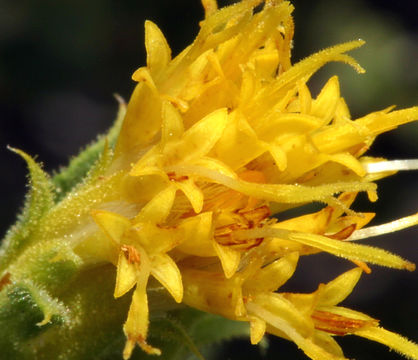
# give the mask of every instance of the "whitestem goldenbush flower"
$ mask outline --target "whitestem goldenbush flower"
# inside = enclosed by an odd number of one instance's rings
[[[343,359],[344,355],[333,336],[352,334],[378,341],[411,358],[418,358],[418,347],[401,336],[379,327],[378,321],[364,314],[337,305],[351,293],[362,272],[370,273],[369,264],[413,271],[416,265],[384,250],[351,242],[418,224],[418,214],[380,226],[362,229],[373,217],[374,213],[357,213],[349,208],[359,192],[366,192],[372,202],[377,200],[375,180],[417,165],[412,161],[391,162],[363,155],[378,135],[418,118],[418,107],[395,111],[389,108],[353,120],[339,90],[338,78],[332,76],[315,99],[305,84],[319,68],[331,61],[344,61],[360,73],[364,71],[347,52],[364,44],[360,39],[323,50],[293,65],[290,60],[293,32],[292,5],[284,1],[266,1],[261,10],[254,12],[261,0],[247,0],[219,10],[214,0],[203,0],[206,16],[196,40],[174,59],[163,35],[154,23],[146,21],[147,66],[138,69],[132,77],[138,84],[126,108],[122,104],[117,123],[109,135],[109,142],[102,140],[87,152],[103,149],[101,156],[84,180],[67,192],[74,176],[65,171],[51,180],[27,154],[16,150],[27,162],[31,176],[31,193],[20,221],[7,235],[1,251],[1,298],[3,319],[24,307],[29,315],[15,320],[16,335],[10,337],[11,354],[40,358],[64,338],[91,325],[87,319],[75,318],[95,314],[88,286],[98,288],[112,276],[108,269],[100,276],[91,272],[109,262],[116,267],[115,298],[123,298],[125,302],[111,301],[101,316],[121,325],[126,337],[122,358],[129,359],[136,344],[149,354],[160,354],[161,350],[148,343],[149,311],[156,308],[167,310],[173,306],[167,299],[210,313],[249,324],[251,343],[258,344],[266,332],[294,341],[311,359]],[[347,259],[357,266],[310,294],[280,293],[280,287],[292,276],[300,257],[322,251]],[[317,212],[280,222],[280,212],[312,202],[321,202],[327,206]],[[82,352],[76,345],[73,349],[60,349],[62,358],[74,358]],[[23,330],[31,327],[38,315],[37,332],[27,340]],[[127,306],[126,299],[131,302],[125,323],[120,316],[120,309]],[[64,328],[55,335],[45,330],[48,326]],[[25,305],[40,311],[32,315]],[[89,285],[89,276],[96,280]]]

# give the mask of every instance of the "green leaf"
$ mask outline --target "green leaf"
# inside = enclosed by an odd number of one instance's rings
[[[40,165],[36,163],[32,157],[20,150],[9,148],[13,151],[18,154],[26,161],[29,171],[29,183],[30,189],[27,196],[22,214],[18,217],[18,221],[7,233],[0,250],[0,272],[24,249],[32,242],[31,234],[37,227],[41,218],[54,206],[54,198],[53,187],[49,177],[42,169]]]
[[[230,320],[219,316],[203,312],[188,307],[181,309],[163,313],[152,314],[149,335],[149,341],[153,346],[157,346],[162,350],[164,359],[171,360],[178,360],[189,359],[200,360],[206,358],[202,354],[206,353],[223,342],[234,338],[243,337],[249,338],[249,323]],[[151,356],[143,356],[139,359],[151,359]],[[137,350],[135,354],[141,351]]]
[[[30,341],[50,329],[60,325],[69,319],[66,318],[66,309],[58,302],[54,299],[49,297],[46,292],[29,283],[18,283],[5,287],[0,294],[0,347],[4,356],[3,350],[7,353],[6,359],[21,359],[20,355],[21,345]],[[47,316],[47,320],[44,325],[40,325],[42,321]]]
[[[184,323],[174,314],[163,313],[158,316],[154,316],[151,321],[150,334],[150,338],[152,342],[160,343],[160,346],[163,352],[164,357],[171,360],[178,359],[185,359],[189,354],[193,354],[195,359],[204,360],[204,358],[200,352],[194,340],[189,333],[190,329],[186,329]]]
[[[22,282],[6,285],[0,293],[0,358],[26,360],[43,360],[54,359],[71,360],[84,359],[107,360],[121,359],[125,339],[122,329],[128,311],[130,300],[129,296],[114,300],[113,293],[115,278],[115,270],[113,265],[106,265],[91,269],[87,269],[82,272],[53,296],[30,282]],[[48,323],[40,324],[48,313],[53,312]]]

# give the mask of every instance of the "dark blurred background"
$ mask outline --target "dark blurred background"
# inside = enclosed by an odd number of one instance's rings
[[[134,85],[130,78],[133,71],[145,62],[143,24],[146,18],[156,22],[163,31],[175,55],[195,38],[203,12],[198,0],[165,1],[161,0],[31,0],[0,0],[0,186],[1,192],[0,233],[4,234],[21,207],[26,189],[26,168],[22,160],[5,148],[7,144],[37,156],[49,172],[56,170],[81,148],[110,126],[117,110],[117,104],[112,94],[117,93],[128,100]],[[416,104],[418,92],[418,58],[417,7],[415,0],[391,1],[368,0],[316,1],[294,0],[296,29],[293,62],[327,46],[358,38],[366,40],[368,44],[352,53],[368,73],[359,76],[345,64],[329,64],[309,82],[315,94],[332,74],[339,74],[343,94],[354,117],[395,104],[400,108]],[[382,320],[384,326],[418,341],[417,274],[373,267],[373,274],[364,277],[346,304]],[[360,200],[358,210],[377,210],[376,225],[417,211],[417,173],[401,173],[379,183],[379,203],[374,205]],[[328,281],[352,265],[326,255],[316,255],[302,260],[295,277],[285,289],[304,292],[315,290],[318,283]],[[410,124],[380,137],[370,153],[392,159],[418,157],[418,125]],[[295,346],[285,341],[274,340],[263,356],[258,348],[249,346],[247,341],[233,342],[225,345],[219,358],[232,359],[280,358],[285,359],[304,359]],[[418,263],[417,228],[369,241]],[[347,357],[362,359],[394,359],[398,356],[383,346],[347,337],[340,340]],[[229,2],[219,1],[223,6]]]

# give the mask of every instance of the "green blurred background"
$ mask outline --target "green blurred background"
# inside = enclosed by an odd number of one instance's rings
[[[4,234],[23,202],[26,170],[23,161],[6,149],[6,145],[17,147],[37,157],[49,172],[56,170],[81,148],[110,126],[117,110],[117,104],[112,94],[117,93],[128,100],[134,85],[130,78],[133,71],[145,62],[143,24],[146,18],[156,22],[163,31],[175,55],[195,38],[203,12],[198,0],[165,1],[161,0],[36,0],[0,0],[0,186],[1,192],[0,233]],[[368,73],[359,76],[350,68],[341,64],[329,64],[312,78],[310,85],[314,95],[331,75],[339,74],[343,94],[354,117],[395,104],[400,108],[415,105],[418,97],[418,59],[417,6],[415,1],[344,0],[340,1],[324,0],[313,1],[294,0],[296,28],[293,62],[327,46],[358,38],[366,39],[367,45],[352,53]],[[417,274],[376,268],[372,274],[364,277],[346,304],[382,320],[384,326],[418,341]],[[380,182],[380,199],[377,205],[359,201],[359,210],[375,209],[378,213],[375,224],[417,212],[417,173],[403,173]],[[313,291],[319,282],[328,281],[351,265],[322,254],[303,259],[294,279],[286,286],[286,290]],[[410,124],[380,137],[370,153],[392,159],[418,157],[418,125]],[[304,359],[294,345],[280,340],[272,340],[267,351],[252,347],[247,340],[225,344],[218,358],[233,359],[277,358],[286,359]],[[417,229],[411,229],[370,241],[418,263]],[[393,359],[398,357],[382,346],[348,337],[341,339],[347,357],[362,359]]]

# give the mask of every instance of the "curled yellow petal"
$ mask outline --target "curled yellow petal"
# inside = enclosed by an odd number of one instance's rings
[[[289,321],[274,312],[255,303],[250,303],[246,305],[249,311],[270,324],[268,331],[274,333],[278,331],[281,336],[285,335],[297,344],[305,353],[309,357],[314,360],[341,360],[346,359],[342,356],[339,356],[331,353],[314,343],[310,337],[303,336]]]
[[[178,249],[187,254],[199,256],[216,256],[216,253],[213,247],[212,240],[213,236],[212,221],[212,212],[204,212],[192,218],[187,219],[182,222],[179,227],[183,234],[183,242],[178,247]]]
[[[117,266],[116,283],[114,293],[115,298],[122,296],[135,286],[138,278],[138,269],[136,265],[128,260],[127,255],[124,251],[119,252],[119,257]]]
[[[111,240],[117,244],[119,244],[123,235],[131,226],[131,222],[126,218],[120,215],[116,214],[112,212],[101,210],[93,210],[91,213],[94,220],[109,238]]]
[[[331,281],[321,288],[319,292],[319,298],[318,303],[322,306],[336,305],[342,301],[350,294],[360,278],[362,271],[360,268],[355,268],[351,270],[344,273],[335,279]]]
[[[167,217],[168,216],[175,198],[176,188],[175,186],[169,186],[152,198],[152,200],[145,205],[138,214],[133,221],[134,225],[136,223],[148,221],[156,224],[164,222]]]
[[[328,124],[333,117],[336,111],[340,98],[340,90],[338,78],[337,76],[332,76],[328,81],[322,89],[320,93],[316,99],[312,103],[312,110],[309,112],[313,115],[316,116],[322,120],[323,124]]]
[[[145,21],[145,43],[147,55],[147,66],[150,70],[153,76],[157,77],[161,73],[171,60],[171,51],[164,36],[161,31],[156,24],[150,21]]]
[[[300,255],[296,252],[293,252],[269,264],[261,269],[245,281],[245,288],[250,292],[270,292],[275,291],[289,279],[294,273]]]
[[[213,244],[214,248],[221,262],[226,278],[230,278],[234,275],[238,268],[241,256],[240,252],[228,246],[219,245],[214,239]]]
[[[151,263],[151,273],[169,292],[172,295],[176,302],[181,303],[183,296],[183,287],[181,278],[181,274],[175,262],[167,255],[157,255],[152,256]]]
[[[201,189],[197,186],[195,184],[193,180],[189,179],[186,180],[177,182],[176,185],[186,196],[190,202],[193,208],[194,212],[198,214],[202,211],[204,199],[203,193]]]
[[[259,343],[262,339],[265,333],[266,329],[266,322],[254,316],[249,316],[250,322],[250,336],[251,344],[255,345]]]
[[[168,142],[173,141],[179,140],[184,133],[184,129],[183,120],[178,110],[173,106],[171,102],[165,100],[162,104],[162,127],[161,146],[164,147]]]
[[[185,132],[181,140],[168,143],[164,150],[164,165],[172,165],[196,159],[207,154],[212,148],[220,137],[226,125],[227,119],[228,118],[226,109],[220,109],[213,112],[202,119]]]

